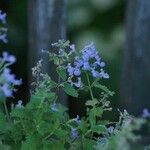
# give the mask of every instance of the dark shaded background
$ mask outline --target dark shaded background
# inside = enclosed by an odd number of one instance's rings
[[[119,101],[119,96],[120,78],[122,58],[122,52],[124,45],[124,27],[125,5],[125,0],[93,0],[89,1],[85,0],[68,0],[67,13],[67,37],[71,42],[76,44],[78,49],[80,49],[86,44],[90,43],[91,41],[95,42],[95,43],[107,65],[107,71],[110,75],[110,79],[103,82],[112,90],[116,92],[115,96],[111,99],[114,107],[118,107]],[[27,102],[28,94],[28,90],[27,71],[32,68],[27,68],[28,43],[28,15],[30,15],[30,12],[28,12],[28,5],[26,0],[19,1],[17,0],[0,0],[0,8],[7,13],[8,28],[9,42],[6,46],[1,44],[2,46],[1,50],[8,50],[17,56],[18,62],[13,66],[13,70],[19,77],[23,78],[24,83],[20,90],[16,95],[18,99],[22,99]],[[79,104],[85,101],[80,101],[85,97],[84,93],[82,93],[79,101],[74,101],[70,100],[69,103],[71,110],[75,112],[82,111],[82,105]],[[78,109],[78,111],[76,106],[74,105],[78,105]]]

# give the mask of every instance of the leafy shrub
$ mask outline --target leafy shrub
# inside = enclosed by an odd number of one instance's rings
[[[138,130],[145,120],[141,119],[138,119],[128,114],[126,110],[122,112],[119,111],[120,116],[117,122],[113,122],[105,119],[103,114],[108,111],[111,115],[112,108],[110,106],[110,102],[108,98],[114,95],[108,88],[101,84],[101,80],[108,79],[109,77],[108,73],[104,70],[105,64],[99,54],[94,44],[93,43],[84,47],[81,51],[77,51],[74,45],[70,45],[69,41],[60,40],[52,45],[56,49],[56,53],[52,53],[48,51],[41,51],[48,54],[51,61],[56,65],[56,71],[58,75],[58,81],[53,81],[51,77],[46,73],[41,73],[42,63],[41,59],[33,69],[32,67],[32,74],[36,81],[31,84],[35,87],[31,92],[30,101],[24,106],[22,105],[22,101],[18,101],[18,104],[12,104],[11,110],[9,111],[6,104],[6,97],[13,97],[13,94],[16,90],[16,86],[21,85],[22,81],[15,78],[15,75],[11,73],[9,66],[16,62],[16,58],[5,51],[0,58],[0,98],[1,102],[0,123],[0,149],[29,150],[35,150],[39,149],[46,150],[50,149],[53,150],[63,150],[67,149],[72,150],[117,150],[130,150],[132,142],[133,142],[139,138],[133,132],[134,130]],[[70,118],[68,114],[68,108],[67,108],[61,104],[61,97],[58,97],[57,93],[61,88],[68,95],[74,97],[78,97],[80,91],[89,91],[91,98],[85,101],[86,115],[82,118],[78,115],[74,118]],[[5,21],[5,16],[0,10],[0,20],[4,25]],[[99,92],[99,98],[96,98],[93,93],[93,89],[97,89]]]

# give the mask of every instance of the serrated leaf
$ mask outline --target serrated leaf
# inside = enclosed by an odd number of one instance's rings
[[[97,117],[101,117],[104,111],[103,108],[99,107],[97,107],[96,109],[95,107],[95,111],[94,109],[95,114]]]
[[[35,150],[43,148],[42,147],[42,141],[41,143],[42,140],[40,136],[38,135],[30,135],[32,136],[28,136],[26,142],[25,140],[22,144],[21,150]]]
[[[69,95],[73,97],[78,97],[78,93],[77,90],[76,90],[69,84],[68,83],[64,83],[64,87],[63,88],[65,92]]]
[[[92,127],[91,130],[91,131],[95,132],[99,134],[102,134],[106,132],[107,130],[107,128],[103,125],[96,125]]]
[[[31,112],[24,108],[18,108],[14,109],[11,113],[11,117],[20,118],[24,119],[22,118],[26,119],[30,119],[28,120],[32,119],[32,112]]]
[[[87,150],[93,150],[94,140],[90,139],[86,139],[88,138],[84,139],[83,140],[84,144],[84,148]]]
[[[56,70],[60,78],[64,81],[66,81],[67,77],[67,75],[65,67],[60,66],[59,68],[58,66]]]
[[[109,94],[111,96],[115,95],[114,94],[114,92],[112,92],[105,86],[98,83],[95,83],[93,86],[102,90]]]
[[[96,99],[94,100],[88,100],[85,104],[85,105],[90,106],[95,106],[98,102]]]
[[[99,119],[98,124],[105,125],[107,125],[111,122],[108,120],[100,120]]]
[[[53,128],[54,127],[51,127],[49,123],[42,121],[38,124],[37,129],[37,130],[41,135],[45,135],[46,133],[50,133],[51,130],[52,132]]]

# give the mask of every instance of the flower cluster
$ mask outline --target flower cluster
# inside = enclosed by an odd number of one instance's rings
[[[2,13],[2,10],[0,10],[0,22],[3,22],[1,23],[6,24],[6,13]]]
[[[149,118],[150,117],[150,113],[148,109],[146,107],[143,111],[142,117],[145,118]]]
[[[71,128],[71,137],[73,140],[77,138],[78,138],[78,132],[76,128]]]
[[[9,66],[15,63],[16,61],[16,60],[15,56],[11,55],[10,56],[7,52],[3,52],[2,58],[1,56],[0,59],[0,72],[1,70],[0,75],[0,90],[3,94],[4,95],[7,97],[12,97],[13,95],[14,86],[20,86],[22,84],[22,80],[20,79],[21,80],[17,80],[15,74],[12,74],[10,69],[7,67],[5,66]]]
[[[89,45],[85,46],[85,48],[83,49],[80,57],[75,57],[75,60],[73,65],[70,64],[70,62],[67,66],[67,70],[69,77],[68,82],[77,87],[81,87],[82,84],[80,75],[82,70],[85,71],[89,71],[95,79],[96,78],[103,78],[108,79],[109,77],[109,76],[103,69],[104,66],[105,68],[105,64],[101,59],[101,57],[100,57],[98,52],[94,44],[92,43]],[[72,80],[74,77],[77,78],[77,82],[73,82]]]
[[[7,37],[7,28],[3,27],[1,28],[0,29],[0,41],[1,41],[5,43],[7,43],[8,42]],[[0,24],[1,22],[4,26],[6,23],[6,13],[2,13],[2,10],[0,10]]]

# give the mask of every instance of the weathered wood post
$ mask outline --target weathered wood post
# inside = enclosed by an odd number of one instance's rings
[[[54,72],[54,67],[52,64],[48,63],[48,57],[44,55],[46,54],[41,53],[42,49],[46,50],[50,50],[51,48],[51,43],[53,43],[59,40],[60,39],[65,39],[66,37],[66,27],[65,23],[66,19],[66,0],[30,0],[29,3],[29,12],[28,10],[29,16],[29,50],[28,54],[29,62],[29,69],[30,67],[29,74],[29,79],[31,82],[31,67],[33,67],[39,59],[43,58],[44,60],[43,70],[41,71],[48,72],[52,77],[52,78],[56,80],[57,78],[56,74]],[[63,102],[66,102],[66,97],[64,93],[60,92],[61,97]]]
[[[128,0],[127,8],[126,25],[126,43],[124,53],[123,71],[122,74],[121,95],[121,100],[122,106],[131,112],[137,115],[142,113],[142,109],[146,107],[146,108],[150,108],[150,0]]]

